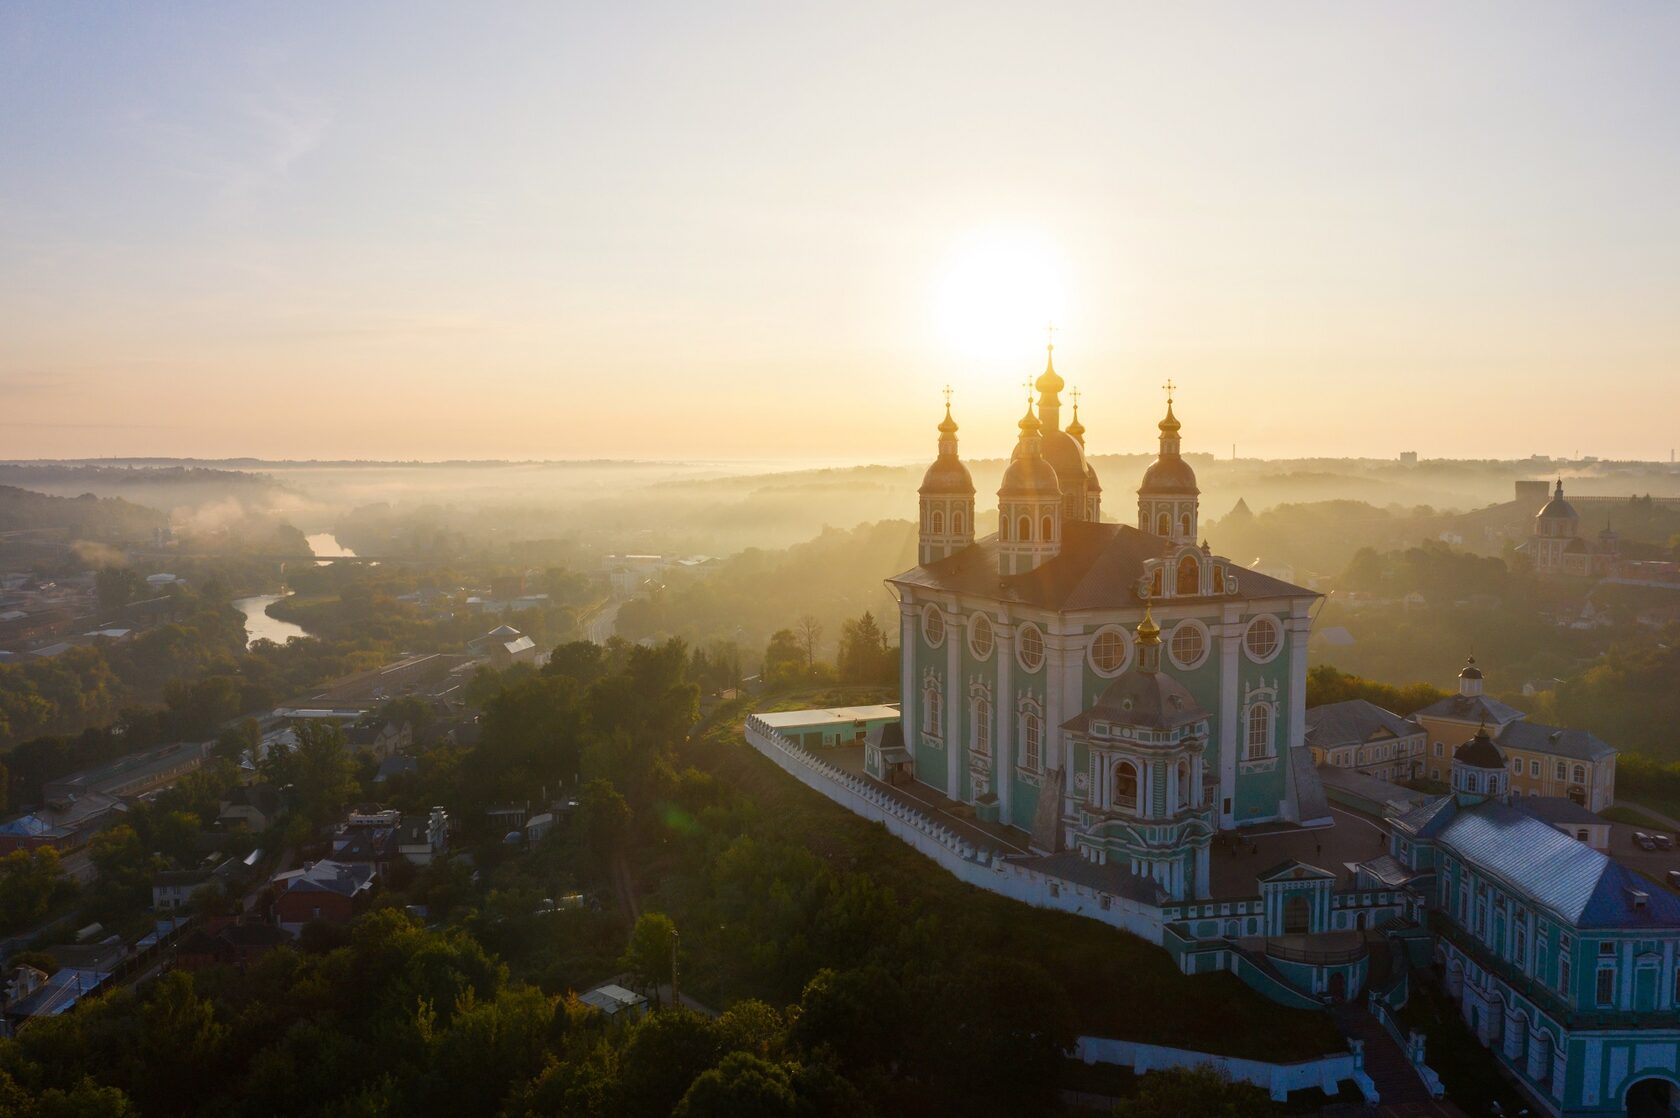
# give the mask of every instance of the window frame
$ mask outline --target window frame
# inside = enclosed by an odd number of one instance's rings
[[[1269,664],[1280,655],[1286,642],[1284,638],[1285,631],[1280,621],[1273,614],[1260,614],[1250,619],[1244,629],[1243,640],[1244,653],[1250,661],[1256,664]],[[1273,645],[1264,655],[1256,653],[1253,646],[1255,635],[1263,625],[1272,629]]]

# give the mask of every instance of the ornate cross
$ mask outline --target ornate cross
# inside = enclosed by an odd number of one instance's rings
[[[1169,378],[1163,386],[1167,394],[1169,403],[1171,402],[1173,393],[1176,387],[1173,381]]]
[[[1078,387],[1074,387],[1070,392],[1070,397],[1074,407],[1076,410],[1081,396],[1081,391]]]
[[[1047,334],[1047,345],[1053,346],[1055,327],[1053,322],[1047,322],[1046,328]]]
[[[953,389],[948,383],[943,389],[943,395],[947,406],[949,409],[953,395]]]

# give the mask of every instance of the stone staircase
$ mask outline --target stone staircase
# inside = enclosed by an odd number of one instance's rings
[[[1343,1003],[1332,1008],[1331,1015],[1345,1038],[1363,1040],[1363,1065],[1379,1095],[1379,1113],[1390,1113],[1390,1107],[1399,1113],[1408,1113],[1403,1108],[1415,1108],[1410,1113],[1429,1114],[1433,1111],[1426,1108],[1434,1101],[1404,1052],[1375,1018],[1361,1006],[1353,1003]]]

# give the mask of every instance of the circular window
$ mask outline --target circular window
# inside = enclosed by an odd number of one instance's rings
[[[1092,641],[1089,652],[1089,660],[1092,667],[1097,673],[1106,677],[1117,675],[1125,666],[1129,658],[1129,645],[1124,631],[1115,626],[1108,626],[1098,631]]]
[[[1169,654],[1175,667],[1185,670],[1197,668],[1204,662],[1208,654],[1210,644],[1207,629],[1200,621],[1187,619],[1178,624],[1172,632],[1169,643]]]
[[[1250,622],[1245,635],[1245,648],[1249,657],[1257,663],[1265,663],[1275,658],[1281,647],[1281,630],[1277,621],[1269,616],[1259,616]]]
[[[993,650],[995,639],[992,625],[984,615],[975,614],[970,621],[969,630],[969,650],[975,658],[982,661],[988,659]]]
[[[942,613],[937,606],[930,605],[924,608],[922,629],[924,638],[931,647],[941,647],[945,637],[945,624]]]
[[[1023,624],[1018,631],[1018,660],[1023,669],[1029,672],[1034,672],[1042,665],[1045,655],[1045,646],[1043,636],[1039,629],[1031,624]]]

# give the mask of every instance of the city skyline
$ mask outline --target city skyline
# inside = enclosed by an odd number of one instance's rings
[[[1670,310],[1680,292],[1679,104],[1664,61],[1680,12],[1653,3],[1618,9],[1615,20],[1565,5],[1387,9],[1071,8],[1044,14],[879,7],[820,13],[772,8],[581,10],[377,6],[270,17],[256,10],[123,11],[18,3],[0,14],[0,129],[13,139],[0,178],[0,457],[170,456],[306,459],[609,458],[906,461],[931,446],[946,383],[973,456],[1007,454],[1025,380],[1042,370],[1045,320],[1055,318],[1058,370],[1080,390],[1093,454],[1147,452],[1164,380],[1179,382],[1187,451],[1260,457],[1589,455],[1667,461],[1676,436],[1664,399],[1680,349]]]

